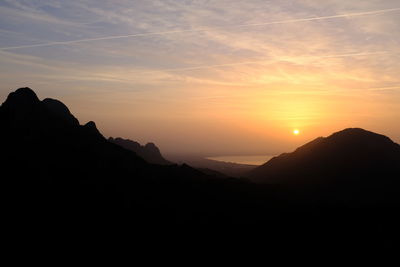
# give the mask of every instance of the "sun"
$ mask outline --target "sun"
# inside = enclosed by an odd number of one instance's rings
[[[299,135],[300,133],[301,132],[297,129],[294,129],[293,132],[294,135]]]

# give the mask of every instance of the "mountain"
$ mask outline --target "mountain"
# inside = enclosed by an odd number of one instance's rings
[[[385,136],[358,128],[350,128],[333,134],[327,138],[320,137],[300,147],[291,153],[285,153],[272,159],[249,173],[248,177],[255,182],[262,183],[286,185],[297,188],[319,190],[319,193],[329,195],[340,194],[372,200],[373,199],[394,197],[396,191],[400,191],[400,146]],[[307,194],[311,193],[306,190]]]
[[[261,193],[264,189],[246,181],[221,176],[210,172],[206,174],[187,165],[169,165],[165,166],[148,163],[132,151],[108,141],[98,130],[95,123],[91,122],[81,125],[64,104],[57,100],[47,99],[41,101],[31,88],[21,88],[10,94],[0,108],[0,152],[2,195],[7,201],[8,218],[12,220],[11,225],[23,227],[27,218],[38,218],[37,222],[47,226],[46,221],[58,221],[65,228],[65,224],[74,225],[76,221],[91,222],[91,227],[98,225],[126,224],[130,227],[149,227],[153,225],[219,223],[229,223],[234,217],[236,222],[263,221],[265,214],[261,211],[269,206],[269,194]],[[147,145],[148,150],[155,152],[155,146]],[[254,211],[249,214],[247,206],[252,206]]]
[[[398,160],[399,146],[386,137],[358,129],[349,129],[326,138],[319,138],[291,153],[275,158],[254,172],[257,181],[276,182],[280,185],[256,184],[244,179],[230,178],[208,170],[206,174],[187,165],[165,165],[150,164],[133,152],[106,140],[92,121],[81,125],[64,104],[56,100],[40,100],[30,88],[22,88],[11,93],[0,107],[0,161],[3,225],[16,241],[19,234],[25,237],[33,232],[39,234],[41,239],[47,234],[58,238],[58,233],[75,234],[78,238],[75,242],[89,231],[102,240],[107,234],[120,236],[127,240],[137,240],[141,234],[154,245],[158,237],[149,239],[152,233],[172,233],[168,241],[175,239],[179,230],[187,237],[192,238],[193,233],[202,233],[208,242],[225,231],[228,236],[236,240],[239,235],[249,236],[249,231],[262,242],[266,240],[274,246],[287,247],[287,240],[300,240],[302,246],[320,237],[326,238],[326,232],[337,239],[318,240],[316,244],[331,245],[336,248],[345,245],[343,238],[357,234],[364,238],[367,231],[368,243],[364,239],[356,240],[358,245],[383,244],[398,241],[393,235],[400,222],[395,211],[399,208]],[[325,187],[312,187],[316,180]],[[342,181],[351,178],[352,183],[332,181]]]
[[[25,171],[20,167],[32,168],[36,171],[50,172],[59,168],[66,172],[60,176],[71,174],[70,179],[77,175],[72,175],[74,171],[92,172],[110,170],[111,166],[119,167],[126,166],[128,161],[135,163],[131,166],[139,167],[144,166],[144,161],[136,155],[108,142],[97,129],[94,122],[89,122],[84,125],[80,125],[77,119],[71,114],[66,106],[57,100],[47,99],[40,101],[34,92],[28,88],[22,88],[10,94],[0,108],[0,120],[2,127],[0,135],[2,143],[3,160],[11,166],[16,165],[14,171]]]
[[[172,154],[167,157],[177,163],[181,164],[185,163],[193,167],[201,170],[206,173],[210,173],[210,171],[217,172],[222,175],[239,178],[243,177],[252,170],[258,166],[254,165],[242,164],[237,163],[218,161],[209,159],[203,156],[189,155],[177,155]]]
[[[158,147],[153,143],[147,143],[147,144],[143,146],[139,144],[140,143],[127,139],[119,138],[113,138],[111,137],[107,140],[110,142],[118,145],[124,148],[132,151],[149,163],[163,165],[171,165],[172,163],[168,161],[162,156],[160,151]]]
[[[79,125],[79,121],[71,114],[67,106],[66,106],[61,102],[57,100],[49,98],[47,98],[42,101],[42,103],[46,108],[49,112],[55,119],[62,120],[71,125]]]

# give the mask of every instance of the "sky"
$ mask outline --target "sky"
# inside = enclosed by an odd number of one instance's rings
[[[304,143],[349,127],[359,127],[386,135],[396,142],[400,141],[400,0],[217,0],[79,0],[73,1],[51,0],[0,0],[0,102],[4,102],[8,94],[18,88],[28,86],[35,91],[41,100],[48,97],[61,100],[82,123],[94,120],[104,136],[123,137],[144,143],[153,142],[166,154],[199,154],[207,156],[277,154],[290,151]],[[295,129],[301,132],[297,135],[292,134]]]

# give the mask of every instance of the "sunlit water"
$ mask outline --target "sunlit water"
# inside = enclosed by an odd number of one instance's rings
[[[211,157],[207,157],[207,159],[208,159],[225,162],[237,163],[242,164],[257,165],[261,165],[265,163],[275,156],[263,155],[251,155],[249,156],[223,156]]]

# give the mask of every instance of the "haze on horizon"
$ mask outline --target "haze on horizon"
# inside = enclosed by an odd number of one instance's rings
[[[144,143],[152,141],[165,153],[196,153],[208,155],[273,154],[287,151],[315,138],[349,127],[360,127],[389,136],[396,142],[400,142],[400,2],[396,0],[379,1],[309,0],[249,0],[191,1],[169,0],[130,1],[124,0],[103,1],[85,0],[76,1],[36,0],[26,1],[4,0],[0,2],[0,101],[4,102],[9,93],[20,87],[30,86],[41,99],[49,97],[61,100],[82,123],[93,119],[104,136],[120,136]],[[292,134],[295,129],[300,131],[299,135]]]

